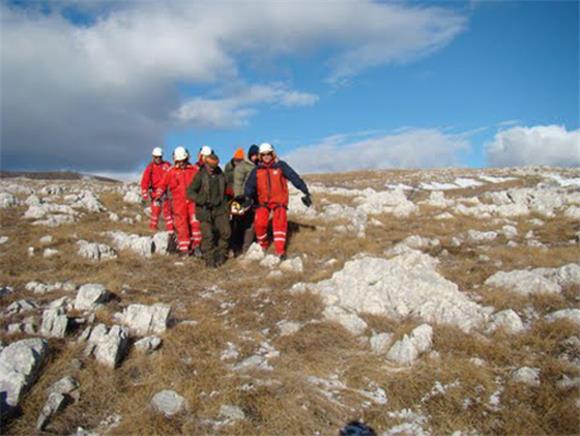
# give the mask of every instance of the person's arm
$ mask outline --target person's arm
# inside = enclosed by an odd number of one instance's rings
[[[159,185],[155,191],[152,195],[154,200],[156,200],[160,199],[167,189],[169,183],[169,179],[171,172],[172,171],[166,171]]]
[[[245,163],[241,163],[234,169],[233,178],[233,189],[235,197],[239,197],[244,195],[244,180],[246,175],[249,171]]]
[[[146,168],[142,176],[141,181],[141,189],[142,197],[143,201],[147,201],[149,198],[149,189],[151,185],[152,180],[151,179],[151,164],[149,164]]]
[[[198,202],[199,197],[198,195],[201,189],[201,169],[200,172],[199,170],[190,184],[187,188],[187,194],[188,198],[197,204]]]
[[[254,168],[250,173],[244,187],[244,195],[246,198],[253,199],[256,193],[257,178],[256,176],[257,172],[257,168]]]
[[[303,192],[306,196],[310,195],[306,184],[294,170],[284,161],[280,161],[280,166],[282,170],[284,176],[298,189]]]

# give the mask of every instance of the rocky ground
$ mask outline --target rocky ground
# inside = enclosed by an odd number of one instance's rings
[[[380,434],[480,433],[567,434],[578,432],[580,399],[580,171],[546,168],[492,170],[379,171],[309,176],[315,207],[306,210],[297,193],[291,194],[288,257],[284,262],[253,247],[248,254],[209,271],[198,258],[180,259],[171,253],[172,242],[167,232],[149,232],[137,185],[91,180],[57,180],[4,179],[0,181],[0,386],[3,433],[126,434],[132,433],[333,434],[350,419],[364,420]]]

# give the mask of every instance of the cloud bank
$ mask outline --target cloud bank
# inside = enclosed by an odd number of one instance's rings
[[[456,166],[461,165],[461,154],[471,150],[467,134],[446,134],[436,129],[410,129],[399,133],[375,136],[358,140],[349,135],[337,135],[326,138],[319,143],[298,148],[282,156],[299,171],[312,173],[323,172],[341,172],[353,170],[395,168],[430,168]]]
[[[231,3],[196,1],[93,2],[81,12],[91,18],[78,23],[67,20],[63,11],[87,2],[46,2],[49,13],[32,10],[25,1],[21,6],[0,4],[1,58],[0,138],[2,168],[51,169],[67,168],[88,171],[131,171],[137,159],[162,142],[165,134],[178,124],[201,128],[243,127],[262,104],[292,107],[315,104],[318,97],[306,90],[293,90],[290,84],[279,85],[274,77],[271,83],[246,85],[246,89],[215,97],[214,90],[225,89],[227,84],[248,82],[241,72],[255,65],[272,65],[284,58],[323,55],[329,83],[340,83],[372,66],[411,61],[441,48],[465,28],[466,18],[450,9],[356,0],[333,2],[281,2],[259,1]],[[204,91],[184,99],[178,90],[182,84],[203,87]]]
[[[580,129],[569,131],[563,126],[553,125],[545,126],[523,127],[515,127],[498,132],[493,141],[486,145],[486,153],[488,165],[496,167],[527,165],[545,165],[571,167],[580,166]]]

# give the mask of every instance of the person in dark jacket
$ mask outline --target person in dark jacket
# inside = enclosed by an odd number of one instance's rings
[[[202,239],[201,250],[207,266],[212,267],[217,267],[224,264],[227,254],[229,239],[231,234],[229,220],[229,206],[225,195],[226,185],[226,178],[219,166],[219,158],[213,153],[205,158],[205,164],[200,170],[187,189],[187,194],[196,204],[196,215],[201,224]]]
[[[241,207],[245,200],[244,195],[245,185],[250,174],[255,167],[258,161],[259,151],[259,147],[253,143],[248,149],[247,158],[238,163],[234,168],[233,181],[234,201],[232,204],[232,247],[237,254],[245,253],[253,242],[255,238],[254,227],[254,206]]]
[[[257,204],[255,214],[255,231],[258,242],[265,251],[268,247],[267,232],[270,214],[273,214],[273,234],[275,254],[281,258],[285,258],[287,229],[287,210],[289,199],[288,180],[298,189],[304,193],[302,200],[305,205],[309,207],[312,203],[311,197],[306,184],[294,170],[285,162],[278,159],[271,144],[265,142],[259,146],[260,161],[250,174],[246,183],[244,194],[246,198],[254,199]]]

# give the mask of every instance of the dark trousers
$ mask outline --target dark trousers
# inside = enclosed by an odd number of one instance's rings
[[[233,215],[231,222],[232,233],[230,243],[230,247],[236,255],[241,253],[245,253],[254,240],[255,236],[254,227],[254,210],[250,210],[243,215]]]
[[[205,261],[212,261],[218,258],[225,259],[227,253],[229,241],[231,234],[229,219],[228,215],[221,210],[218,214],[211,212],[201,220],[201,229],[202,235],[201,248]]]

